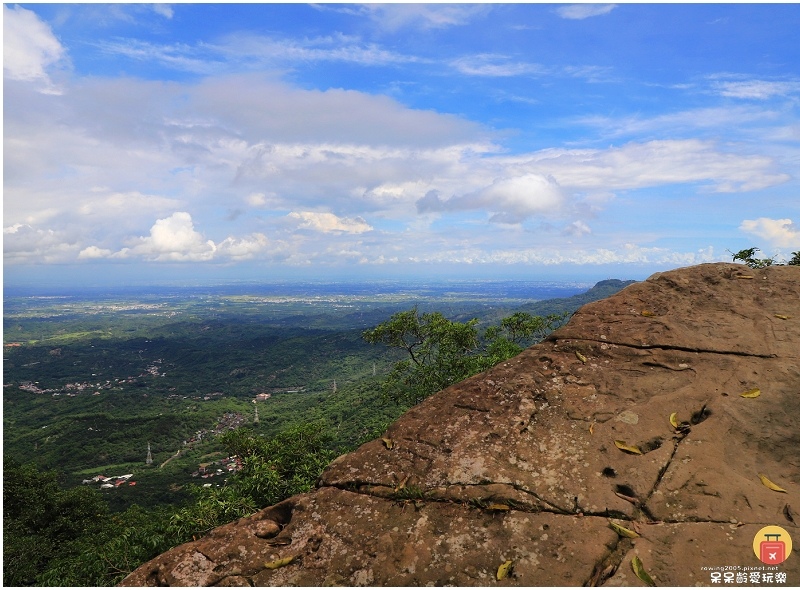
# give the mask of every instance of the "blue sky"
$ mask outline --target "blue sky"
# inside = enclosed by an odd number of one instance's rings
[[[508,4],[133,5],[4,4],[4,282],[138,282],[174,280],[428,276],[548,279],[643,278],[657,270],[732,258],[728,252],[752,246],[785,258],[800,248],[799,182],[800,6],[793,4]]]

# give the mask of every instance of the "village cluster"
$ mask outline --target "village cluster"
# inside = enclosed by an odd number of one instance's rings
[[[39,382],[23,382],[18,386],[21,390],[36,394],[51,394],[54,398],[64,394],[69,397],[74,397],[80,393],[88,390],[93,392],[93,395],[100,395],[101,390],[106,390],[126,384],[133,384],[140,378],[145,376],[164,377],[166,373],[160,373],[158,365],[163,361],[159,359],[146,368],[145,372],[135,377],[131,376],[124,378],[117,378],[96,383],[86,382],[82,382],[68,383],[59,388],[44,389],[39,386]],[[51,354],[57,351],[59,355],[61,349],[54,349]]]
[[[202,429],[198,431],[190,438],[184,442],[184,446],[206,439],[210,436],[214,436],[222,434],[227,430],[233,430],[243,425],[247,422],[247,418],[242,414],[238,412],[225,412],[219,419],[216,425],[211,429]]]
[[[191,476],[206,479],[237,472],[242,468],[242,464],[241,459],[237,456],[230,456],[219,460],[207,463],[202,463],[198,465],[198,470],[192,473]],[[204,484],[205,488],[212,484]]]
[[[124,474],[126,475],[112,476],[97,475],[92,478],[83,480],[82,484],[100,483],[100,489],[109,489],[118,488],[126,484],[129,486],[135,486],[137,482],[129,479],[133,477],[133,474]]]

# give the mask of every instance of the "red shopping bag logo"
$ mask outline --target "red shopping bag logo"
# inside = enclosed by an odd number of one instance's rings
[[[756,535],[753,542],[754,553],[762,563],[769,565],[777,565],[782,563],[790,556],[792,549],[792,539],[786,530],[777,526],[768,526],[761,529]]]

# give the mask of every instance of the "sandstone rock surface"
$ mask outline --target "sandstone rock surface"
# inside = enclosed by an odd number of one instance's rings
[[[499,585],[545,586],[554,585],[644,585],[630,567],[635,555],[658,586],[712,585],[709,571],[727,566],[768,570],[752,550],[757,532],[766,525],[781,525],[796,542],[793,554],[773,571],[786,574],[785,587],[800,583],[800,267],[774,267],[758,270],[732,264],[708,264],[660,273],[609,298],[580,308],[567,326],[515,358],[437,394],[407,412],[385,432],[391,448],[378,439],[335,461],[324,471],[317,489],[215,530],[202,539],[176,548],[137,569],[122,585],[318,586]],[[610,527],[610,520],[641,535],[637,538],[624,537]],[[778,493],[761,484],[760,472],[787,491]],[[511,561],[509,575],[498,581],[498,567]],[[632,455],[617,447],[616,440],[642,452]],[[272,568],[277,560],[292,557],[290,564]],[[759,397],[740,397],[758,387]],[[674,412],[679,429],[669,422]]]

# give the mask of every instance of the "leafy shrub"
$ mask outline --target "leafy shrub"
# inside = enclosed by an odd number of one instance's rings
[[[767,258],[756,258],[756,253],[761,251],[756,247],[752,247],[735,253],[730,252],[733,256],[733,262],[740,261],[750,268],[757,269],[765,268],[774,265],[778,266],[787,265],[800,265],[800,251],[792,252],[792,258],[782,263],[778,263],[775,256]]]

